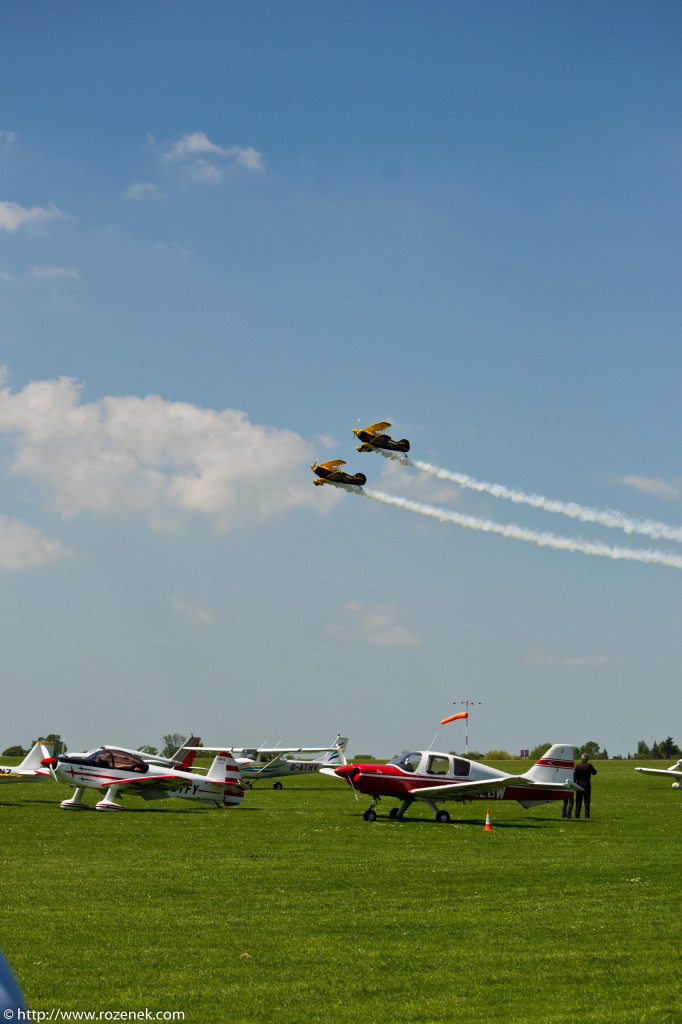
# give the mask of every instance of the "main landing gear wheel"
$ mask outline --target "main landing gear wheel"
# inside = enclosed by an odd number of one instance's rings
[[[376,820],[377,816],[376,812],[370,808],[364,812],[363,816],[364,820],[372,822]]]
[[[273,784],[273,789],[277,790],[281,790],[283,788],[281,782],[276,782],[274,783]]]
[[[399,808],[397,807],[392,807],[389,812],[389,818],[394,820],[398,818],[399,814]]]
[[[440,823],[449,823],[451,819],[449,814],[446,810],[441,810],[436,813],[436,821]]]

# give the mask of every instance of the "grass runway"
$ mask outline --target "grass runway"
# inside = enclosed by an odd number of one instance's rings
[[[526,811],[512,801],[447,805],[454,821],[436,825],[428,808],[416,807],[403,823],[385,817],[396,801],[382,800],[375,824],[361,819],[370,798],[355,800],[349,786],[320,775],[286,781],[278,793],[266,782],[247,793],[240,808],[223,811],[176,799],[152,804],[124,795],[128,813],[65,813],[57,804],[72,791],[51,781],[1,786],[2,862],[0,942],[33,1010],[182,1011],[191,1024],[453,1024],[682,1024],[682,922],[679,875],[682,799],[667,780],[636,775],[633,762],[596,762],[591,821],[560,819],[561,802]],[[525,770],[518,762],[494,763],[505,771]],[[491,809],[493,833],[483,832],[487,805]]]

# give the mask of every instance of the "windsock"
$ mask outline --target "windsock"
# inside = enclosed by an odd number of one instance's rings
[[[462,719],[468,719],[468,712],[461,712],[448,717],[440,722],[443,725],[455,720]]]

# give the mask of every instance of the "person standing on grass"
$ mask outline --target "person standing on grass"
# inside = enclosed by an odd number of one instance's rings
[[[598,774],[593,765],[589,763],[588,755],[584,753],[579,764],[575,767],[574,774],[574,779],[577,784],[582,787],[582,791],[577,791],[575,799],[575,819],[579,818],[582,805],[584,799],[585,809],[585,818],[590,819],[591,780],[591,776]]]
[[[564,798],[562,802],[562,818],[571,818],[574,805],[574,795],[572,792],[568,797]]]

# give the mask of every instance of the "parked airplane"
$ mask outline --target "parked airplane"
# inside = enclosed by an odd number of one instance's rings
[[[390,427],[392,423],[381,421],[362,429],[354,428],[353,432],[362,443],[355,449],[360,452],[370,452],[376,449],[381,449],[406,453],[410,451],[410,442],[406,439],[395,441],[383,432]]]
[[[229,748],[239,766],[244,781],[250,789],[255,781],[293,775],[298,775],[330,769],[346,764],[345,751],[349,739],[338,734],[332,746],[325,748],[296,748],[286,747],[268,748],[264,747],[254,748]],[[324,753],[325,757],[318,760],[308,759],[296,759],[290,755],[302,753]],[[283,788],[281,782],[275,781],[272,788],[279,790]],[[211,747],[202,747],[203,750],[216,750],[225,748]]]
[[[38,741],[18,766],[0,765],[0,783],[12,783],[41,780],[43,774],[42,767],[42,760],[52,755],[55,746],[52,742],[46,743]]]
[[[682,758],[677,763],[665,769],[637,767],[635,770],[643,773],[661,776],[669,778],[673,778],[677,781],[672,782],[672,788],[677,790],[681,788],[682,774]]]
[[[178,797],[229,807],[238,805],[243,797],[239,767],[230,754],[223,751],[216,756],[206,776],[165,765],[150,764],[137,753],[115,747],[103,746],[82,754],[70,754],[43,758],[44,775],[51,774],[58,781],[75,787],[74,795],[60,804],[63,809],[85,810],[90,808],[82,800],[85,787],[106,790],[105,796],[95,805],[97,810],[124,810],[116,801],[120,792],[133,792],[147,800]]]
[[[401,819],[415,799],[424,802],[433,811],[438,822],[449,822],[449,812],[436,806],[444,800],[462,801],[480,799],[489,801],[499,799],[515,800],[526,808],[564,798],[568,793],[582,789],[573,781],[574,753],[572,745],[556,744],[551,747],[527,773],[516,776],[458,756],[431,751],[419,751],[401,755],[386,764],[346,764],[333,769],[323,768],[324,773],[345,779],[353,789],[371,796],[373,801],[363,815],[366,821],[376,821],[375,806],[382,796],[397,798],[401,803],[390,810],[389,817]]]

